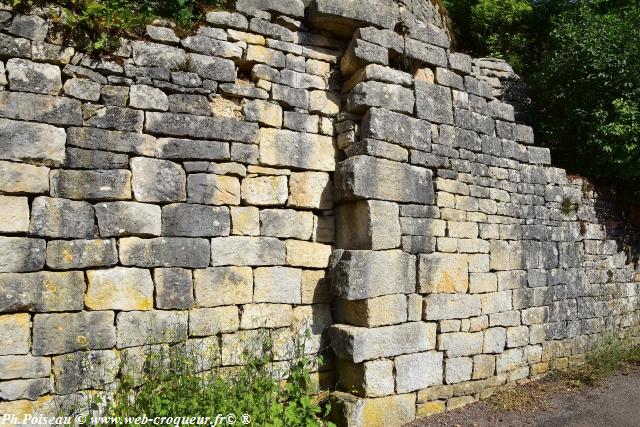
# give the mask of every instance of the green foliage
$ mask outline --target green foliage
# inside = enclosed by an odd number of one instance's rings
[[[0,0],[1,4],[9,4],[20,11],[26,11],[35,6],[42,6],[53,4],[61,8],[62,13],[53,17],[58,24],[61,30],[81,43],[85,49],[100,51],[111,50],[117,47],[120,36],[133,36],[143,34],[145,25],[156,18],[168,18],[178,24],[181,28],[188,29],[201,19],[204,13],[209,10],[227,7],[227,0],[210,0],[206,1],[190,0],[65,0],[54,2],[47,0]]]

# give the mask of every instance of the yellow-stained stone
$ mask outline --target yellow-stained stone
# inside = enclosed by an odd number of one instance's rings
[[[419,293],[466,293],[469,285],[468,262],[468,255],[460,254],[450,254],[434,253],[436,254],[423,255],[420,257],[419,278]]]
[[[246,121],[256,121],[263,125],[274,127],[278,128],[282,126],[283,120],[283,114],[282,107],[277,104],[260,100],[245,100],[243,109]]]
[[[197,306],[202,307],[210,307],[227,305],[244,304],[252,302],[253,294],[253,270],[249,267],[219,267],[194,270],[194,282],[196,302]]]
[[[263,46],[266,44],[266,40],[263,36],[231,29],[227,30],[229,37],[232,41],[245,41],[246,43]]]
[[[329,303],[332,299],[330,292],[330,287],[324,270],[303,270],[301,287],[302,291],[302,304]]]
[[[333,183],[328,173],[322,172],[303,172],[299,173],[292,173],[290,180],[290,193],[288,205],[296,207],[318,209],[331,209],[333,206]]]
[[[85,297],[85,305],[91,310],[105,310],[144,311],[153,309],[153,301],[154,285],[149,270],[133,268],[116,267],[112,269],[87,271],[88,287]]]
[[[363,300],[350,301],[341,299],[334,301],[335,310],[338,323],[345,323],[351,325],[366,327],[375,327],[403,323],[407,321],[407,297],[403,294],[389,295]]]
[[[366,399],[363,410],[362,426],[383,426],[387,427],[402,426],[415,419],[416,409],[415,407],[416,395],[412,393],[408,394],[398,395],[372,399]]]
[[[541,362],[535,364],[531,366],[531,374],[532,376],[539,375],[549,372],[550,368],[549,363],[547,362]]]
[[[328,266],[330,257],[332,252],[332,246],[318,243],[294,240],[286,240],[286,256],[287,264],[293,266],[315,268],[325,268]]]
[[[258,176],[260,177],[246,178],[242,181],[241,190],[242,201],[247,204],[261,206],[283,205],[287,200],[288,195],[287,180],[287,176]]]
[[[459,408],[475,402],[477,400],[472,396],[461,396],[457,397],[454,397],[448,400],[447,403],[447,410],[451,410]]]
[[[12,315],[4,315],[0,316],[0,355],[19,355],[29,353],[31,344],[31,335],[30,331],[31,321],[29,314],[14,314]]]
[[[339,93],[322,91],[310,91],[310,104],[309,111],[312,113],[316,113],[328,116],[334,116],[339,113],[342,99]]]
[[[239,119],[243,117],[241,112],[242,108],[239,100],[235,99],[228,99],[221,96],[213,96],[210,102],[212,112],[215,117],[221,117],[235,119]]]
[[[280,65],[284,60],[284,56],[282,52],[257,45],[249,45],[246,54],[246,60],[250,62],[256,62],[268,64],[273,66]]]
[[[255,207],[230,207],[231,214],[232,226],[232,235],[253,236],[258,236],[260,232],[259,209]]]
[[[0,414],[6,414],[15,415],[20,420],[26,415],[34,415],[41,414],[46,415],[48,414],[47,409],[50,405],[49,404],[53,398],[52,396],[44,396],[35,401],[25,400],[20,400],[9,402],[0,402]],[[13,426],[16,425],[10,422],[5,424],[0,416],[0,427],[6,427]]]
[[[417,417],[428,417],[432,415],[440,413],[445,411],[446,405],[446,401],[433,401],[422,404],[417,405],[417,409],[416,414]]]

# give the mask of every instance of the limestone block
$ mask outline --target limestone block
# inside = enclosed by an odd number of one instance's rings
[[[0,291],[5,297],[0,303],[0,312],[32,311],[41,312],[73,311],[82,310],[83,306],[82,296],[85,288],[84,275],[80,272],[42,272],[38,273],[23,273],[19,274],[13,273],[0,275]],[[44,255],[44,246],[41,251]]]
[[[383,359],[365,362],[361,364],[355,364],[345,360],[337,359],[337,372],[341,385],[344,389],[363,397],[378,397],[394,394],[394,389],[395,385],[393,369],[393,362],[387,359]]]
[[[354,300],[367,299],[384,295],[404,293],[409,294],[415,292],[415,257],[398,250],[380,251],[335,250],[330,261],[332,290],[333,294],[348,300]]]
[[[20,122],[12,120],[0,119],[0,159],[28,162],[53,166],[59,166],[63,164],[65,157],[65,148],[66,134],[64,129],[45,124]]]
[[[272,99],[280,103],[285,106],[308,110],[310,101],[309,92],[305,89],[292,88],[288,86],[273,83],[271,93]]]
[[[135,154],[139,154],[145,156],[155,156],[156,150],[156,141],[153,137],[136,133],[90,128],[77,128],[73,127],[68,130],[68,144],[77,147],[94,150],[103,150]]]
[[[249,122],[241,122],[237,120],[221,117],[208,117],[171,113],[149,112],[146,115],[145,130],[152,134],[167,135],[167,136],[242,142],[251,143],[255,141],[258,129],[258,124]]]
[[[345,425],[361,427],[370,426],[380,426],[399,427],[415,420],[416,415],[415,394],[412,393],[374,398],[362,399],[349,394],[336,392],[333,395],[332,407],[336,408],[336,413],[335,418],[340,425]]]
[[[184,50],[166,45],[141,41],[132,42],[132,51],[135,64],[144,67],[164,67],[170,69],[184,69],[188,62],[187,54]]]
[[[311,91],[309,97],[309,112],[331,117],[336,116],[340,111],[340,107],[342,102],[342,98],[338,93],[321,90],[314,91]]]
[[[356,156],[348,159],[338,164],[336,169],[335,180],[337,201],[343,202],[361,199],[377,199],[408,203],[432,204],[434,199],[432,180],[432,172],[427,169],[367,156]]]
[[[132,85],[130,89],[129,104],[132,108],[156,111],[167,111],[169,108],[169,104],[167,95],[159,89],[145,85]]]
[[[320,122],[320,117],[317,115],[310,115],[306,113],[302,113],[291,111],[286,111],[284,114],[284,122],[283,127],[294,131],[303,132],[318,133]]]
[[[158,157],[165,159],[194,159],[199,161],[208,160],[228,160],[230,156],[229,144],[224,142],[216,141],[197,140],[170,138],[161,138],[157,140],[157,147]],[[207,109],[209,104],[207,102]]]
[[[471,74],[472,70],[472,58],[468,55],[460,53],[456,53],[450,52],[448,56],[450,68],[454,70],[459,71],[465,74]]]
[[[324,270],[303,270],[301,287],[302,299],[302,304],[330,303],[332,300],[330,293],[330,287]]]
[[[334,302],[336,319],[338,323],[343,323],[355,326],[370,327],[368,328],[402,323],[407,322],[407,297],[402,294],[400,295],[390,295],[364,300],[351,301],[340,299]]]
[[[206,21],[212,24],[217,27],[227,27],[234,28],[242,30],[248,28],[248,23],[247,18],[243,15],[239,13],[224,11],[213,11],[206,14]]]
[[[188,203],[192,203],[222,205],[239,205],[241,191],[240,182],[237,177],[215,175],[211,174],[189,174],[187,182]]]
[[[283,265],[286,261],[286,256],[285,243],[275,238],[269,237],[232,236],[211,239],[211,266],[218,266],[226,265],[251,266]]]
[[[252,302],[253,294],[253,273],[251,267],[220,267],[194,271],[194,283],[196,304],[200,307],[210,307],[226,305],[235,305],[246,304]]]
[[[435,348],[436,325],[419,322],[412,322],[397,325],[374,328],[366,328],[344,325],[334,325],[330,327],[329,332],[332,347],[339,358],[348,360],[357,363],[368,360],[426,351]]]
[[[298,133],[287,130],[283,130],[267,128],[261,128],[258,134],[258,142],[260,149],[260,161],[263,165],[292,167],[323,171],[333,171],[335,167],[335,152],[332,138],[327,136],[304,133]]]
[[[101,84],[88,79],[72,78],[66,81],[64,85],[64,93],[67,95],[81,100],[97,102],[100,98],[101,94],[102,86]]]
[[[146,25],[146,33],[151,39],[155,41],[162,42],[173,45],[179,43],[180,39],[175,35],[175,31],[173,29],[165,27],[150,25]]]
[[[420,293],[466,293],[469,285],[468,260],[468,255],[459,254],[455,254],[433,253],[435,254],[420,255],[419,259],[418,284]]]
[[[328,268],[330,258],[332,251],[332,247],[326,244],[294,240],[287,240],[285,244],[286,248],[286,264],[297,267],[316,268]]]
[[[29,230],[31,235],[48,237],[53,238],[89,238],[93,237],[94,231],[94,211],[92,206],[86,202],[68,200],[64,199],[44,197],[36,197],[32,204],[32,212]]]
[[[339,248],[352,249],[365,249],[378,250],[399,248],[401,241],[401,231],[399,219],[399,207],[396,203],[373,200],[365,200],[339,205],[336,211],[337,240],[335,245]]]
[[[434,351],[411,354],[396,357],[394,361],[396,373],[396,389],[397,393],[402,393],[409,392],[425,388],[430,386],[442,384],[443,378],[443,353]]]
[[[144,114],[142,111],[114,106],[100,106],[96,105],[90,110],[85,109],[85,125],[99,128],[123,131],[137,132],[141,132],[144,122]]]
[[[473,368],[473,359],[469,357],[460,357],[456,358],[448,358],[445,363],[445,380],[447,384],[455,384],[471,380]]]
[[[196,238],[168,237],[161,238],[143,239],[135,237],[120,238],[119,245],[120,262],[126,266],[133,266],[146,268],[153,267],[205,268],[209,265],[210,255],[209,243],[206,239]]]
[[[223,334],[221,340],[221,362],[223,366],[237,366],[246,363],[246,357],[259,357],[263,352],[263,347],[265,343],[265,336],[263,332],[259,330],[248,330],[236,332],[231,334]]]
[[[387,49],[376,44],[365,41],[359,38],[354,38],[349,45],[342,58],[340,64],[340,71],[343,76],[350,76],[360,69],[370,64],[378,64],[384,66],[389,65],[389,54]]]
[[[302,270],[285,267],[261,267],[254,270],[254,292],[253,301],[259,303],[278,303],[301,304],[301,288]]]
[[[415,148],[423,150],[428,150],[431,145],[431,125],[429,122],[398,113],[393,112],[380,108],[372,108],[367,112],[362,121],[361,137],[375,139],[392,143],[408,148]]]
[[[427,295],[424,299],[423,316],[424,320],[464,319],[481,315],[481,298],[479,295],[463,294],[451,294],[443,293],[441,294],[433,294]]]
[[[261,124],[277,128],[282,127],[283,119],[283,114],[282,109],[279,105],[260,100],[246,100],[243,107],[245,119],[251,121],[256,121]]]
[[[230,216],[228,207],[216,207],[192,204],[172,204],[170,205],[165,205],[162,210],[163,235],[168,236],[201,237],[224,236],[228,236],[230,232]]]
[[[48,377],[51,373],[51,363],[50,358],[40,357],[36,357],[29,355],[13,355],[9,356],[0,356],[0,379],[5,380],[9,379],[30,378],[35,378]]]
[[[22,314],[0,315],[0,356],[25,354],[29,353],[31,346],[31,320],[29,314],[20,313]]]
[[[58,240],[54,241],[49,241],[47,247],[47,264],[50,268],[59,270],[78,269],[83,269],[89,267],[105,267],[117,264],[118,258],[116,244],[115,240]]]
[[[95,171],[61,170],[53,170],[50,177],[51,183],[51,195],[54,197],[59,197],[76,200],[125,200],[131,198],[131,173],[127,170],[99,170]]]
[[[302,240],[308,240],[311,236],[313,229],[313,224],[314,218],[313,213],[306,211],[299,211],[288,209],[265,209],[260,211],[261,235],[264,236],[286,238],[294,238]]]
[[[420,41],[405,37],[405,53],[407,57],[418,60],[432,66],[443,67],[447,67],[447,58],[446,51],[442,48],[424,43]]]
[[[49,194],[49,168],[3,161],[0,161],[0,191],[6,194],[18,193],[23,194],[27,193],[34,194]]]
[[[28,198],[24,197],[20,197],[0,196],[0,232],[7,233],[27,233],[29,226],[29,207]]]
[[[58,356],[53,358],[53,371],[55,379],[55,389],[57,393],[66,394],[72,393],[84,389],[102,389],[108,384],[113,383],[119,371],[119,361],[117,355],[114,351],[90,351],[88,352],[78,352],[67,355]],[[77,374],[82,371],[82,375]]]
[[[373,81],[358,83],[351,91],[347,98],[347,109],[351,112],[361,113],[372,107],[382,107],[388,110],[412,114],[414,110],[415,98],[412,90],[399,85],[390,84]],[[451,107],[449,109],[451,115]]]
[[[232,235],[256,236],[260,234],[259,208],[254,207],[238,207],[230,207],[232,230]]]
[[[88,286],[84,304],[91,310],[122,310],[126,311],[141,310],[149,310],[153,308],[153,300],[154,286],[150,272],[147,270],[132,268],[116,267],[111,269],[101,270],[87,270]]]
[[[352,75],[348,81],[344,83],[342,90],[345,92],[349,91],[359,83],[366,81],[377,81],[405,86],[411,86],[413,83],[413,79],[411,75],[402,71],[376,64],[369,64]]]
[[[280,51],[257,45],[248,45],[245,58],[249,63],[261,63],[266,64],[275,68],[284,68],[286,63],[285,55]]]
[[[14,91],[38,93],[42,94],[57,95],[62,88],[61,71],[58,66],[47,64],[37,63],[22,59],[12,58],[6,62],[6,69],[8,76],[10,90]]]
[[[333,206],[333,182],[329,174],[324,172],[293,172],[289,179],[290,192],[287,204],[294,207],[317,209],[331,209]]]
[[[479,295],[482,301],[482,314],[490,314],[504,312],[509,311],[513,308],[512,301],[512,292],[508,290],[506,291],[497,292]]]
[[[501,353],[504,351],[506,343],[506,328],[497,327],[488,329],[485,332],[483,350],[484,353]]]
[[[201,78],[221,82],[235,82],[236,76],[235,63],[231,60],[192,53],[188,53],[188,59],[189,71],[197,73]]]
[[[0,37],[0,53],[4,56],[9,56],[24,57],[28,58],[30,55],[30,40],[23,38],[16,38],[3,34]]]
[[[169,161],[139,157],[131,159],[132,181],[132,186],[134,195],[136,200],[144,202],[167,202],[182,201],[186,200],[186,175],[181,166]]]
[[[131,312],[120,312],[117,316],[117,348],[122,348],[167,343],[181,342],[186,340],[188,332],[188,312],[184,311],[133,311]]]
[[[286,203],[288,195],[287,176],[259,176],[246,178],[242,182],[241,189],[242,201],[247,204],[261,206],[265,206],[282,205]]]
[[[82,125],[83,121],[80,101],[62,97],[56,97],[45,95],[5,91],[0,94],[0,116],[7,118],[46,123],[54,125],[68,125],[77,126]]]
[[[39,397],[52,392],[53,388],[52,380],[49,378],[40,378],[36,379],[18,380],[0,382],[0,398],[11,401],[15,401],[19,399],[35,400]]]
[[[293,322],[293,310],[290,305],[280,304],[251,304],[243,306],[241,318],[240,329],[274,328],[287,327],[291,326]]]
[[[523,359],[523,350],[519,348],[515,348],[506,350],[502,353],[496,356],[496,371],[498,374],[514,370],[521,366],[526,362]]]
[[[191,309],[194,305],[194,296],[192,274],[190,270],[177,268],[159,268],[153,270],[153,280],[155,284],[155,296],[156,306],[161,309]]]
[[[101,237],[116,237],[133,235],[144,236],[159,236],[161,233],[161,208],[155,205],[132,202],[111,202],[95,204],[95,210]]]
[[[473,373],[472,380],[484,379],[489,378],[493,376],[495,371],[495,357],[491,355],[478,355],[473,357]]]
[[[482,293],[493,292],[497,291],[497,275],[494,273],[470,273],[469,284],[469,293]]]
[[[35,314],[33,321],[33,341],[32,354],[37,356],[44,355],[50,355],[67,353],[79,350],[96,349],[109,349],[114,347],[116,342],[116,336],[114,324],[114,313],[109,311],[96,312],[65,313],[53,314]]]
[[[198,337],[203,336],[211,336],[226,332],[233,332],[239,330],[240,321],[238,308],[234,306],[228,306],[224,307],[193,309],[189,314],[189,335]]]
[[[454,123],[452,99],[450,89],[446,87],[422,81],[416,81],[415,85],[416,99],[416,107],[418,117],[435,123],[450,124]]]
[[[468,333],[462,332],[453,332],[438,335],[438,350],[445,351],[447,358],[476,355],[483,352],[483,332]]]
[[[506,344],[507,348],[520,347],[526,346],[529,342],[529,328],[526,326],[518,326],[516,327],[511,327],[507,328],[507,342]]]

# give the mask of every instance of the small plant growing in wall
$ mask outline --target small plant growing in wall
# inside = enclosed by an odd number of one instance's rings
[[[564,197],[561,203],[561,210],[564,215],[569,216],[574,214],[578,212],[579,204],[575,202],[570,198],[568,197]]]

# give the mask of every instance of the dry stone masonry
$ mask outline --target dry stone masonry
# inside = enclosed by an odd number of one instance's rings
[[[637,275],[597,215],[598,194],[586,182],[552,166],[549,150],[535,146],[532,128],[515,121],[515,110],[505,95],[516,80],[508,63],[454,53],[439,7],[426,0],[237,0],[234,11],[211,12],[196,33],[180,39],[170,27],[148,25],[146,41],[125,41],[115,54],[96,57],[80,52],[56,35],[46,12],[27,16],[0,9],[0,413],[45,413],[54,399],[82,397],[115,381],[124,356],[139,360],[146,346],[183,342],[207,348],[223,367],[240,365],[242,348],[252,350],[263,329],[273,331],[273,364],[285,368],[291,342],[310,331],[304,351],[327,356],[314,375],[315,387],[334,389],[334,419],[343,426],[397,425],[482,398],[501,385],[537,376],[578,361],[608,334],[638,335]]]

